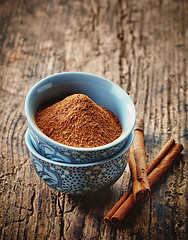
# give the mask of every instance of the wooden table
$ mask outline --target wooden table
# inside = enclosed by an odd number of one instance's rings
[[[0,5],[0,22],[1,36],[0,49],[1,53],[0,88],[0,156],[1,160],[0,239],[7,239],[107,239],[182,239],[187,239],[186,216],[186,177],[188,154],[188,58],[188,1],[184,0],[179,1],[167,0],[154,1],[144,0],[110,0],[106,1],[90,0],[54,0],[50,1],[38,0],[1,0]],[[33,169],[29,155],[25,145],[24,135],[27,128],[27,123],[24,108],[25,98],[30,88],[41,79],[52,74],[67,71],[80,71],[96,74],[107,78],[121,86],[130,96],[136,105],[137,115],[145,120],[145,146],[147,153],[147,162],[151,161],[164,144],[171,138],[184,145],[184,151],[170,170],[153,189],[151,197],[132,211],[120,227],[112,227],[104,223],[103,219],[105,215],[124,193],[131,181],[129,169],[125,171],[121,178],[111,187],[101,192],[79,197],[72,197],[54,191],[41,182]]]

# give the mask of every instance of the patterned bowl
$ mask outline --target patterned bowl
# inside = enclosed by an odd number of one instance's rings
[[[89,163],[108,158],[122,149],[134,127],[136,117],[136,113],[134,105],[131,99],[123,89],[111,81],[95,75],[84,73],[68,72],[70,73],[62,73],[53,75],[42,80],[35,85],[29,92],[26,98],[25,105],[25,110],[30,134],[33,143],[36,149],[40,154],[49,159],[54,161],[58,161],[66,163],[79,164]],[[85,94],[98,104],[113,112],[118,118],[122,127],[122,132],[121,136],[111,143],[99,147],[87,148],[81,148],[68,146],[57,142],[51,139],[44,134],[42,132],[35,123],[34,116],[39,107],[47,104],[57,102],[74,93],[80,93]]]
[[[90,192],[96,191],[103,188],[111,185],[119,179],[123,172],[125,168],[127,163],[127,159],[125,154],[130,147],[132,143],[134,136],[134,131],[129,136],[126,145],[121,151],[114,156],[105,160],[94,163],[80,164],[70,164],[55,162],[48,159],[40,155],[35,149],[32,143],[28,129],[25,136],[26,144],[29,150],[33,165],[39,177],[49,186],[56,190],[66,193],[74,195],[83,194]]]

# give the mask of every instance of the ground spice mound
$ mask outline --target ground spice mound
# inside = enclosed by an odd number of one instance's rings
[[[100,146],[107,144],[113,141],[119,137],[122,133],[122,129],[118,119],[112,112],[100,106],[95,103],[87,96],[83,94],[74,94],[46,108],[40,110],[36,113],[35,118],[36,123],[43,133],[52,139],[60,143],[71,146],[76,147],[81,147],[88,148]]]

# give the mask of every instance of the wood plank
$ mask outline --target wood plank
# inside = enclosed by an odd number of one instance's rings
[[[185,225],[186,213],[186,176],[188,153],[188,132],[187,128],[188,118],[188,91],[187,80],[188,32],[187,28],[188,16],[188,2],[184,0],[180,1],[118,0],[99,1],[95,0],[70,1],[56,0],[51,1],[35,0],[28,1],[20,0],[0,1],[0,27],[1,31],[0,38],[1,65],[0,78],[0,156],[1,160],[0,187],[0,239],[187,239],[187,230]],[[135,104],[138,116],[145,119],[145,143],[147,154],[147,162],[150,162],[161,147],[169,138],[173,138],[184,145],[185,150],[177,162],[155,188],[149,200],[138,207],[132,212],[121,226],[114,228],[104,223],[103,217],[125,192],[131,181],[128,167],[123,175],[113,186],[98,193],[77,197],[65,195],[54,191],[41,182],[33,168],[25,145],[24,136],[27,127],[27,123],[24,111],[24,101],[29,89],[42,78],[52,74],[66,71],[82,71],[97,74],[113,81],[122,87],[130,96]]]

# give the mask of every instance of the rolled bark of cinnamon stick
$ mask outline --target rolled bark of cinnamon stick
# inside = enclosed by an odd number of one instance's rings
[[[135,125],[134,132],[134,138],[132,147],[130,151],[129,164],[133,162],[130,166],[133,178],[133,191],[135,199],[144,201],[149,197],[150,193],[150,187],[146,170],[146,156],[144,142],[144,123],[143,119],[138,119]],[[134,170],[136,165],[136,173]],[[131,165],[132,166],[134,167],[132,169]]]
[[[149,174],[159,163],[165,156],[170,150],[174,145],[175,144],[175,140],[174,139],[170,139],[163,147],[152,161],[151,161],[147,167],[146,172],[147,170],[147,174]]]
[[[171,165],[174,161],[180,154],[183,149],[183,146],[180,144],[178,143],[177,142],[167,154],[156,167],[148,176],[150,186],[153,187],[162,176],[167,172]],[[139,201],[134,199],[134,197],[132,193],[117,210],[111,218],[111,220],[112,224],[117,225],[121,223],[132,209],[136,206]]]
[[[126,200],[129,196],[132,191],[132,187],[130,187],[127,191],[121,198],[112,208],[107,214],[104,218],[104,221],[107,223],[111,223],[111,218],[117,210]]]
[[[139,199],[142,197],[138,195],[140,194],[141,195],[145,189],[143,189],[141,182],[137,180],[137,171],[135,158],[134,153],[134,149],[133,144],[130,148],[129,154],[129,158],[128,161],[130,169],[132,176],[133,191],[134,197],[136,200],[138,196],[138,200]]]

